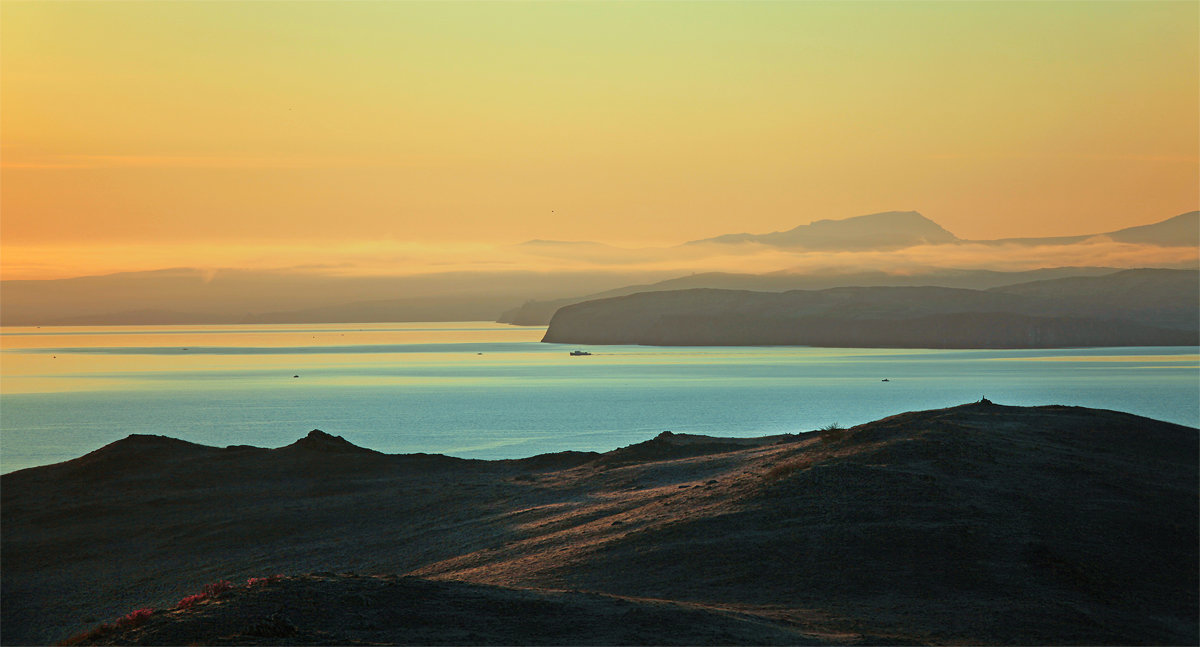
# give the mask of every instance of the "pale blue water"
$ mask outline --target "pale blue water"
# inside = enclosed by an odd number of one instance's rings
[[[359,445],[390,453],[427,452],[474,458],[514,458],[561,450],[604,451],[650,438],[663,430],[734,436],[808,431],[834,422],[848,426],[906,411],[946,407],[986,398],[1005,405],[1065,404],[1120,410],[1191,426],[1200,426],[1200,363],[1196,347],[1027,350],[927,350],[829,349],[794,347],[732,348],[583,347],[539,343],[543,330],[484,323],[380,325],[32,328],[4,328],[0,336],[0,472],[71,459],[133,433],[163,434],[207,445],[247,444],[272,447],[288,444],[316,427]],[[594,352],[591,357],[569,357],[576,347]]]

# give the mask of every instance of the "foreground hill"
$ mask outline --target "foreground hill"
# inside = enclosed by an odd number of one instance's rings
[[[233,644],[335,645],[358,644],[448,645],[633,645],[664,644],[815,645],[828,644],[795,628],[747,614],[710,608],[702,605],[578,592],[518,589],[406,576],[320,573],[300,576],[260,578],[204,598],[187,609],[155,610],[148,615],[104,625],[67,641],[73,644],[204,645]]]
[[[701,289],[644,293],[574,304],[557,310],[542,341],[585,344],[704,345],[795,345],[845,347],[1009,348],[1196,345],[1200,340],[1200,273],[1189,270],[1129,270],[1099,277],[1056,279],[983,291],[929,287],[844,288],[776,293]]]
[[[53,642],[141,608],[154,608],[135,626],[93,633],[94,642],[290,644],[302,643],[657,644],[850,643],[1195,644],[1198,638],[1198,430],[1116,412],[1057,406],[1018,408],[985,403],[903,414],[861,426],[750,440],[664,433],[652,440],[604,454],[568,452],[515,461],[469,461],[438,456],[380,454],[319,432],[281,449],[207,447],[156,436],[132,436],[76,460],[2,476],[3,642]],[[288,575],[261,588],[240,586],[183,609],[176,604],[209,582],[275,575]],[[332,576],[332,572],[405,575],[409,578]]]

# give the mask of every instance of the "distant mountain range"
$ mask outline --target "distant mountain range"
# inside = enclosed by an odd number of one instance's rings
[[[548,299],[583,288],[586,292],[608,289],[616,285],[666,278],[666,272],[459,272],[404,276],[341,276],[302,272],[275,272],[228,269],[211,272],[186,268],[51,280],[11,280],[0,282],[0,322],[4,325],[143,325],[493,320],[500,311],[535,294]]]
[[[966,244],[1039,246],[1076,244],[1100,238],[1107,238],[1118,242],[1168,247],[1200,246],[1200,211],[1187,212],[1156,223],[1125,228],[1114,231],[1052,237],[1020,237],[996,239],[962,239],[916,211],[889,211],[836,220],[822,219],[784,231],[761,234],[737,233],[690,241],[676,247],[755,244],[783,249],[823,251],[886,251],[921,245],[943,245]],[[546,254],[623,255],[645,256],[656,253],[663,254],[671,247],[632,249],[588,241],[563,241],[535,239],[516,246],[527,251]]]
[[[713,345],[795,345],[841,347],[1007,348],[1197,345],[1200,339],[1200,275],[1193,270],[1127,270],[1103,276],[1050,279],[984,290],[931,287],[858,287],[772,293],[738,290],[696,289],[643,293],[579,303],[561,308],[554,315],[543,341],[578,344]]]
[[[778,272],[767,274],[704,273],[675,278],[651,284],[633,285],[583,296],[543,301],[532,300],[502,313],[497,321],[517,325],[548,325],[557,309],[572,304],[639,293],[700,288],[778,292],[801,289],[818,290],[839,287],[925,286],[972,289],[984,289],[1044,279],[1097,276],[1117,272],[1118,268],[1090,267],[1060,267],[1014,272],[929,268],[897,274],[879,271],[844,273],[795,274]]]
[[[1200,211],[1189,212],[1157,223],[1099,234],[1059,237],[963,240],[915,211],[893,211],[837,220],[821,220],[786,231],[763,234],[731,234],[689,242],[684,246],[757,244],[763,246],[812,251],[892,251],[917,245],[975,244],[1029,246],[1072,245],[1103,237],[1125,243],[1166,247],[1200,246]],[[497,321],[519,325],[547,325],[557,309],[571,304],[644,292],[697,288],[734,289],[777,292],[786,290],[862,286],[926,286],[983,289],[1030,281],[1075,276],[1093,276],[1115,272],[1117,268],[1093,267],[1057,267],[1017,272],[936,268],[909,269],[903,272],[866,271],[862,272],[777,272],[763,275],[720,273],[703,273],[670,279],[653,284],[627,286],[598,293],[544,301],[532,300],[502,313]],[[578,251],[590,250],[589,243],[560,243]],[[553,241],[532,241],[544,246],[553,245]]]
[[[392,321],[491,320],[524,325],[546,325],[556,310],[571,303],[643,292],[700,287],[768,291],[859,286],[930,286],[982,289],[1035,280],[1110,273],[1118,268],[1071,267],[1012,272],[897,266],[881,271],[787,271],[761,275],[711,272],[680,276],[668,270],[631,269],[680,262],[687,266],[704,265],[710,257],[721,257],[726,267],[763,250],[783,257],[832,251],[855,252],[892,251],[917,244],[949,249],[968,244],[1027,247],[1046,246],[1045,256],[1054,259],[1055,246],[1073,245],[1101,237],[1161,252],[1175,262],[1149,265],[1194,268],[1196,257],[1180,265],[1180,247],[1200,247],[1200,212],[1190,212],[1158,223],[1094,235],[1050,238],[1018,238],[987,241],[963,241],[917,212],[884,212],[841,220],[823,220],[771,234],[732,234],[666,248],[627,249],[593,242],[533,240],[511,248],[527,266],[530,256],[554,258],[594,268],[586,271],[556,272],[514,271],[449,272],[407,276],[343,276],[310,272],[174,269],[50,280],[7,280],[0,282],[0,325],[85,325],[387,322]]]
[[[942,244],[955,242],[959,240],[956,236],[916,211],[892,211],[837,220],[820,220],[785,231],[757,235],[745,233],[724,235],[713,238],[691,241],[691,245],[710,243],[725,244],[754,243],[779,247],[796,247],[818,250],[830,250],[895,249],[925,244]]]
[[[1033,246],[1075,244],[1100,237],[1105,237],[1121,243],[1151,245],[1165,247],[1178,247],[1195,246],[1200,244],[1200,211],[1191,211],[1160,222],[1142,226],[1137,226],[1100,234],[1060,237],[1022,238],[970,241],[987,244],[1016,244]]]
[[[1007,244],[1036,246],[1074,244],[1098,237],[1107,237],[1116,241],[1161,246],[1193,246],[1200,243],[1200,211],[1188,212],[1158,223],[1095,234],[1059,237],[997,239],[993,240],[963,240],[915,211],[892,211],[836,220],[820,220],[785,231],[762,234],[730,234],[694,241],[686,244],[731,244],[754,243],[776,247],[818,250],[894,250],[918,245],[964,243]]]

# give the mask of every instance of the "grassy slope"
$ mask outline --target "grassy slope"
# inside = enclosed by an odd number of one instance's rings
[[[675,601],[671,614],[706,609],[751,619],[766,631],[841,643],[865,636],[888,642],[1109,643],[1194,643],[1197,637],[1197,430],[1114,412],[1076,408],[971,405],[904,414],[858,427],[739,442],[674,434],[600,456],[570,453],[520,461],[490,462],[380,455],[319,434],[281,450],[207,448],[154,437],[129,438],[76,461],[3,476],[3,622],[5,643],[53,641],[140,607],[167,608],[213,579],[316,572],[409,573],[426,579],[473,581],[501,600],[515,589],[563,590]],[[416,616],[379,622],[393,643],[412,632]],[[333,615],[350,612],[345,598],[310,595]],[[293,617],[298,631],[319,630]],[[560,642],[586,642],[584,632]]]

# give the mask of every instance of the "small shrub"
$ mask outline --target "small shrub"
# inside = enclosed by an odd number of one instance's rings
[[[187,609],[204,600],[209,596],[203,593],[190,595],[180,600],[175,607],[177,609]]]
[[[201,593],[188,596],[179,601],[174,608],[179,609],[187,609],[206,599],[218,597],[224,593],[232,590],[233,586],[229,581],[222,580],[205,585]]]
[[[205,585],[204,592],[208,597],[217,597],[233,588],[233,586],[229,581],[221,580],[222,581],[215,582]]]
[[[117,627],[124,629],[140,626],[150,619],[153,613],[153,609],[149,608],[141,608],[133,611],[117,620],[116,623]]]
[[[834,442],[840,440],[845,437],[847,430],[838,423],[834,422],[821,428],[818,432],[819,434],[818,438],[823,443]]]

